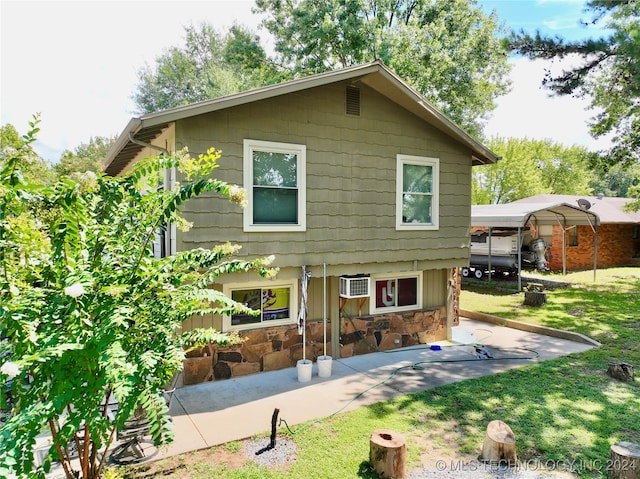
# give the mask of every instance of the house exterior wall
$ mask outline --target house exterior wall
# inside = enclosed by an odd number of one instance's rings
[[[634,264],[634,256],[638,254],[638,239],[634,239],[634,224],[601,224],[597,231],[597,267],[602,268],[620,266],[626,266]],[[578,246],[569,246],[569,233],[565,231],[566,257],[566,266],[567,270],[593,269],[593,254],[594,234],[591,226],[576,226]],[[562,271],[562,242],[563,228],[554,225],[552,243],[547,252],[547,257],[550,269],[556,271]]]
[[[306,232],[244,232],[242,208],[212,193],[188,201],[182,215],[194,225],[189,232],[177,232],[177,249],[210,248],[224,242],[239,244],[242,248],[237,256],[251,258],[274,254],[279,279],[300,279],[302,264],[312,273],[308,288],[307,357],[314,359],[322,352],[323,286],[323,264],[327,269],[327,353],[342,357],[371,352],[371,344],[380,349],[388,349],[448,338],[449,327],[457,322],[456,307],[451,307],[450,271],[468,263],[469,248],[471,152],[467,149],[370,88],[361,86],[361,117],[345,115],[345,82],[231,108],[227,110],[177,121],[175,125],[176,150],[187,146],[193,157],[212,147],[223,151],[215,177],[232,184],[243,185],[243,140],[248,139],[306,145]],[[211,345],[185,361],[184,383],[189,384],[294,366],[302,356],[302,339],[295,324],[275,327],[263,327],[239,332],[247,340],[240,346],[226,349]],[[398,154],[439,158],[439,228],[435,230],[396,230],[396,163]],[[342,275],[417,272],[422,274],[421,305],[416,310],[370,315],[370,300],[340,301],[338,279]],[[183,328],[208,327],[224,330],[223,317],[207,316],[186,321]],[[214,287],[222,290],[225,284],[257,281],[257,274],[242,273],[222,277]]]
[[[381,265],[380,271],[388,271],[390,265],[403,269],[423,270],[465,265],[468,257],[467,237],[469,228],[471,155],[466,149],[376,92],[363,86],[361,91],[362,113],[359,117],[344,114],[344,84],[335,84],[241,106],[219,112],[178,121],[176,125],[176,149],[187,146],[194,156],[213,146],[223,151],[220,166],[214,173],[217,179],[242,185],[243,143],[244,138],[307,145],[307,226],[305,232],[267,233],[248,233],[243,231],[242,211],[239,207],[211,194],[189,201],[184,210],[184,216],[195,224],[188,233],[178,233],[178,249],[209,247],[227,241],[243,245],[240,255],[251,257],[275,254],[279,268],[326,264],[340,268],[339,274],[356,274],[362,272],[362,264]],[[435,231],[396,231],[395,226],[395,186],[397,153],[440,158],[440,228]]]

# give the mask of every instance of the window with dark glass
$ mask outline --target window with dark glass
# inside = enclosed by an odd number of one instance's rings
[[[285,320],[291,318],[291,292],[289,287],[279,287],[277,288],[260,288],[236,289],[231,292],[231,298],[235,301],[243,304],[252,309],[261,312],[256,316],[245,314],[236,314],[231,316],[231,326],[237,326],[255,324],[259,324],[265,322],[279,320]]]
[[[399,308],[413,306],[418,306],[418,278],[414,276],[410,277],[375,279],[375,309],[394,308]]]
[[[569,246],[578,246],[578,237],[577,226],[574,226],[569,229]]]

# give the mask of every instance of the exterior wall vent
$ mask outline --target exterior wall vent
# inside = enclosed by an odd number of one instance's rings
[[[359,277],[340,277],[340,286],[339,290],[341,298],[357,298],[368,297],[370,293],[370,277],[357,276]]]
[[[360,116],[361,105],[360,94],[360,90],[358,87],[347,85],[346,90],[345,96],[346,100],[346,114],[356,116]]]

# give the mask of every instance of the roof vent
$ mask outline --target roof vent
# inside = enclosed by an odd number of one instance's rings
[[[360,90],[358,87],[347,85],[346,90],[345,99],[346,97],[346,114],[356,116],[360,116],[360,104],[361,106],[360,97]]]
[[[581,209],[588,210],[591,208],[591,203],[586,199],[582,199],[582,198],[577,200],[578,205]]]

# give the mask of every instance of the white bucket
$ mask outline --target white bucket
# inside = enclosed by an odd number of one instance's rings
[[[332,369],[332,356],[322,356],[317,357],[318,373],[318,377],[330,377]]]
[[[298,382],[309,382],[312,377],[313,364],[311,360],[302,359],[297,361],[297,366]]]

